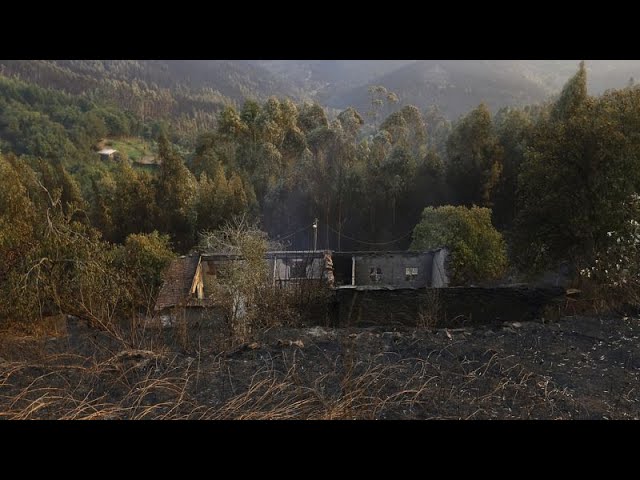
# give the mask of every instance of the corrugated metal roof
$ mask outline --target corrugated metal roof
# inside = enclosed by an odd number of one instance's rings
[[[172,261],[167,270],[164,276],[164,281],[157,299],[155,307],[156,311],[183,304],[189,300],[189,294],[197,268],[199,261],[199,255],[181,257]]]
[[[115,150],[116,149],[103,149],[99,151],[96,153],[103,155],[110,155],[119,151]]]

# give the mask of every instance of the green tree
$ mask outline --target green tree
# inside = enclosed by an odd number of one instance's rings
[[[0,155],[0,260],[0,286],[6,282],[11,271],[19,266],[33,245],[34,233],[38,216],[36,207],[30,198],[28,189],[24,184],[20,174],[4,156]]]
[[[385,87],[381,85],[373,85],[368,87],[368,92],[370,97],[371,109],[367,114],[371,119],[374,128],[377,128],[378,120],[385,112],[389,110],[390,106],[399,102],[399,98],[394,92],[390,91]]]
[[[640,188],[640,140],[637,133],[640,122],[640,93],[634,89],[610,93],[598,98],[583,97],[584,70],[582,66],[575,77],[571,79],[553,109],[554,115],[540,121],[536,127],[532,143],[518,180],[520,205],[515,225],[515,238],[518,256],[523,266],[532,269],[542,269],[568,259],[577,267],[591,264],[598,254],[606,249],[611,240],[606,232],[622,230],[625,222],[629,220],[627,211],[622,207]]]
[[[449,159],[447,173],[447,178],[457,202],[467,206],[475,205],[491,206],[493,191],[498,182],[502,168],[502,160],[503,152],[492,124],[491,115],[486,105],[482,104],[461,119],[455,126],[447,142],[447,155]]]
[[[161,136],[158,141],[159,155],[162,162],[156,184],[156,200],[160,211],[159,222],[163,232],[171,233],[177,248],[181,251],[187,251],[195,242],[195,232],[197,189],[197,183],[194,177],[184,164],[182,159],[169,144],[165,136]]]
[[[502,173],[495,190],[493,213],[495,222],[499,228],[510,229],[517,214],[517,201],[518,179],[525,156],[532,140],[534,125],[530,115],[522,109],[504,108],[498,112],[494,121],[496,133],[503,151]]]
[[[117,252],[116,265],[124,274],[127,283],[131,286],[130,292],[134,310],[145,308],[149,312],[153,307],[155,299],[162,284],[162,274],[171,261],[175,256],[171,249],[169,236],[160,234],[156,231],[149,234],[132,234],[127,237],[125,243]]]
[[[429,207],[424,209],[420,223],[414,229],[411,249],[417,250],[444,247],[449,249],[450,255],[448,267],[451,274],[451,282],[455,285],[463,285],[499,279],[506,272],[507,260],[505,243],[501,235],[493,226],[491,222],[491,210],[487,208],[457,206],[444,206],[435,208]]]
[[[114,174],[114,183],[104,180],[96,184],[112,220],[113,229],[112,238],[118,242],[124,242],[127,236],[133,233],[149,233],[158,228],[160,224],[158,206],[156,202],[157,195],[154,179],[145,172],[136,172],[128,163],[120,163]]]
[[[298,126],[303,132],[308,133],[315,129],[328,126],[328,120],[324,110],[318,103],[304,103],[301,108],[297,120]]]
[[[551,112],[551,119],[554,121],[561,121],[566,120],[577,115],[583,106],[588,101],[587,84],[587,75],[584,61],[580,62],[578,71],[564,86],[559,98],[555,103]]]

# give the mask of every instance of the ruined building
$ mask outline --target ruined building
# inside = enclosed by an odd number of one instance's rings
[[[449,284],[446,269],[447,249],[418,252],[404,251],[376,252],[288,251],[271,251],[265,255],[271,284],[276,288],[285,288],[303,282],[314,282],[332,291],[347,290],[354,291],[435,288],[445,287]],[[241,259],[237,256],[225,254],[194,254],[181,257],[173,261],[165,273],[164,281],[155,306],[155,310],[165,325],[169,325],[177,318],[178,312],[190,322],[197,322],[213,318],[220,313],[216,308],[216,299],[212,297],[212,283],[217,277],[221,266]]]

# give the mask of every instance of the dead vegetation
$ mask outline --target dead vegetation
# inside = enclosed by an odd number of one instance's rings
[[[442,314],[442,308],[440,299],[439,290],[431,288],[427,290],[426,299],[418,306],[417,321],[417,326],[423,328],[435,328]]]
[[[506,326],[501,331],[460,329],[448,331],[361,329],[297,329],[275,328],[261,334],[256,342],[221,350],[204,332],[191,332],[190,348],[184,349],[170,338],[149,337],[135,348],[106,334],[87,329],[54,339],[3,338],[0,348],[0,418],[15,419],[415,419],[639,418],[637,378],[640,366],[634,358],[639,328],[635,324],[615,335],[616,328],[604,329],[612,336],[593,339],[589,330],[574,331],[578,323],[564,329],[534,324]],[[627,369],[613,370],[618,359]]]

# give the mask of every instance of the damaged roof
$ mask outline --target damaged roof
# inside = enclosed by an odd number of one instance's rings
[[[198,265],[200,257],[197,254],[192,256],[184,256],[172,261],[164,275],[164,282],[158,296],[155,307],[156,311],[174,306],[183,304],[188,300],[189,294]]]

